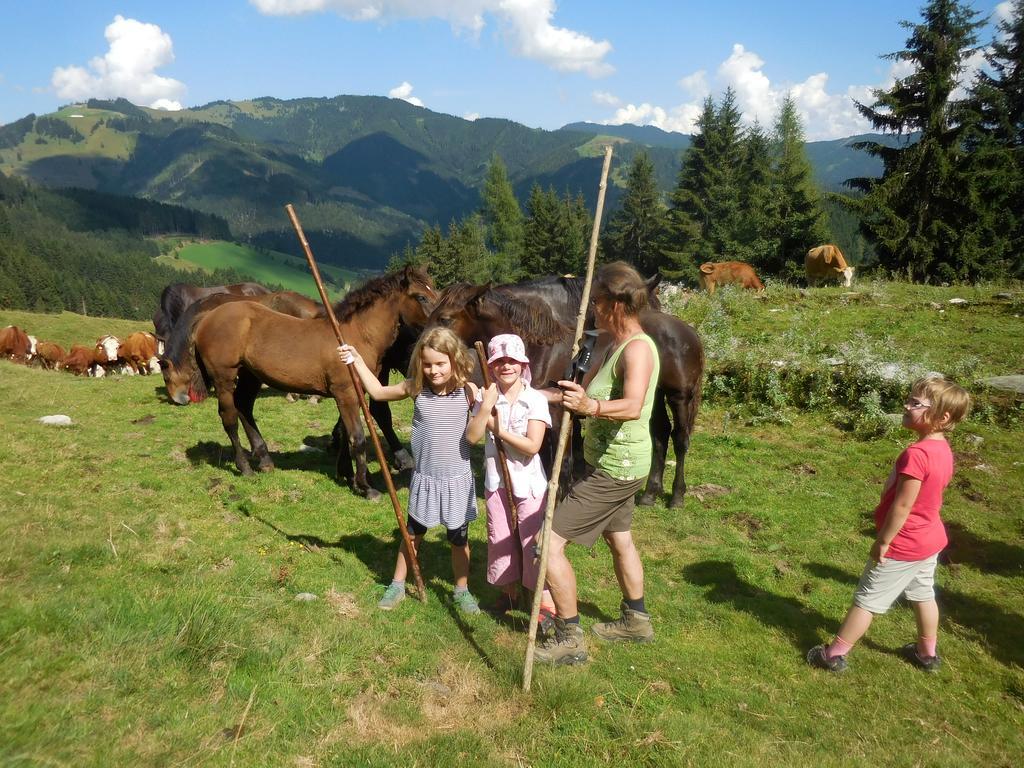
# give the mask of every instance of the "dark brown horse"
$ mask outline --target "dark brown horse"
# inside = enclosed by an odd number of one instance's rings
[[[185,310],[194,303],[215,294],[228,294],[240,296],[256,296],[269,293],[269,289],[255,282],[245,282],[236,284],[216,286],[201,286],[185,283],[176,283],[166,286],[161,293],[159,307],[153,318],[154,327],[158,338],[166,340],[177,321]]]
[[[351,376],[336,354],[337,341],[327,319],[301,319],[283,315],[254,302],[227,303],[208,312],[199,322],[195,334],[196,360],[206,381],[215,385],[222,424],[233,446],[236,466],[245,475],[253,471],[239,441],[238,424],[241,420],[252,450],[252,456],[261,471],[274,466],[252,413],[257,394],[263,383],[284,391],[332,396],[336,401],[348,440],[342,441],[336,475],[349,481],[357,492],[374,499],[380,494],[369,486],[366,475],[365,438]],[[376,371],[386,350],[394,344],[400,325],[423,326],[436,296],[430,278],[422,271],[407,267],[403,271],[382,276],[351,293],[335,309],[346,342],[356,347],[369,367]],[[354,456],[356,467],[353,476],[351,460]]]
[[[478,340],[485,341],[496,333],[517,332],[527,345],[534,385],[539,387],[563,377],[568,360],[582,289],[582,281],[576,278],[546,278],[525,283],[499,286],[452,286],[442,294],[428,324],[449,326],[469,344]],[[646,310],[641,315],[641,325],[659,349],[661,366],[650,425],[653,447],[653,459],[646,489],[640,500],[640,504],[651,504],[662,495],[664,466],[670,436],[676,453],[677,467],[669,507],[681,506],[685,495],[684,462],[701,397],[704,362],[703,347],[694,329],[679,319],[658,311]],[[595,360],[603,359],[609,338],[602,335],[595,350]],[[562,321],[571,317],[572,325]]]
[[[275,311],[295,317],[307,319],[317,317],[322,311],[321,304],[291,290],[257,295],[246,295],[226,293],[214,294],[193,303],[185,309],[165,340],[164,353],[160,360],[160,365],[170,402],[179,405],[183,405],[204,400],[209,394],[195,361],[194,348],[194,336],[198,323],[206,313],[226,303],[249,301],[259,303]]]

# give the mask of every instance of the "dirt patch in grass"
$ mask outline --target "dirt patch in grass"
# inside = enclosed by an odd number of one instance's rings
[[[332,586],[326,593],[325,598],[328,604],[338,617],[349,619],[358,617],[361,613],[355,597],[350,593],[336,591]]]
[[[741,530],[748,538],[752,538],[765,527],[765,523],[757,517],[741,512],[730,515],[725,518],[727,522]]]
[[[446,653],[433,675],[417,680],[405,679],[400,689],[396,681],[381,690],[367,689],[352,699],[347,708],[348,721],[343,725],[331,731],[320,745],[325,748],[340,743],[385,744],[397,750],[405,746],[457,728],[479,733],[505,730],[521,710],[484,673],[471,663],[463,662]],[[414,703],[422,718],[417,722],[410,722],[401,716],[400,702],[403,698]]]

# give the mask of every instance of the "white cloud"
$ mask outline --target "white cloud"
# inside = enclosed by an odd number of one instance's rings
[[[101,57],[94,57],[88,64],[88,68],[77,66],[55,67],[50,83],[60,98],[76,100],[123,97],[134,103],[165,109],[181,109],[179,100],[187,88],[179,81],[155,74],[155,70],[174,62],[172,39],[159,26],[116,15],[112,23],[105,28],[105,35],[110,49]]]
[[[400,85],[393,88],[388,92],[388,97],[404,100],[415,106],[424,107],[423,101],[416,97],[412,96],[413,86],[407,81],[403,81]]]
[[[480,118],[480,114],[476,112],[468,112],[463,114],[463,119],[473,122]]]
[[[491,16],[498,21],[502,36],[513,53],[523,58],[538,61],[558,71],[586,73],[592,77],[602,77],[615,70],[603,59],[613,49],[609,41],[596,41],[584,34],[554,25],[555,0],[461,0],[457,3],[446,0],[249,0],[260,12],[269,15],[293,15],[332,11],[352,21],[375,21],[385,22],[406,19],[438,18],[448,22],[456,33],[466,32],[477,37],[486,25],[485,16]]]
[[[702,100],[710,95],[710,91],[707,80],[707,71],[702,69],[687,76],[685,76],[678,81],[678,85],[693,99]]]
[[[618,107],[621,103],[621,99],[609,92],[601,91],[592,91],[592,98],[594,102],[600,105]]]
[[[611,125],[633,124],[640,125],[652,125],[666,131],[672,131],[684,133],[693,133],[695,120],[700,116],[702,109],[700,105],[685,104],[668,110],[648,103],[643,103],[639,105],[628,104],[624,107],[617,109],[613,117],[601,122]]]

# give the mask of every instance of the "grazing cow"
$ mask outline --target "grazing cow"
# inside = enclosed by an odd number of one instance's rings
[[[709,294],[714,294],[717,285],[734,284],[740,285],[742,288],[764,292],[764,286],[752,267],[747,263],[735,261],[717,262],[710,262],[700,265],[700,278],[701,286],[706,289]]]
[[[159,371],[159,364],[158,351],[160,346],[155,335],[147,332],[136,332],[129,335],[119,347],[117,354],[129,367],[139,374],[147,375],[153,371],[153,365]]]
[[[65,350],[55,343],[46,341],[38,341],[36,351],[36,359],[42,368],[51,370],[59,368],[66,355]]]
[[[120,340],[112,335],[105,335],[98,339],[95,346],[95,363],[90,374],[96,377],[103,377],[109,372],[130,375],[135,375],[135,371],[122,356],[120,352],[121,344]]]
[[[832,244],[828,244],[809,249],[805,258],[805,270],[808,286],[815,286],[821,283],[836,281],[841,283],[848,289],[851,285],[854,271],[854,267],[848,266],[843,255],[838,247]]]
[[[96,352],[95,347],[88,347],[80,345],[73,345],[60,364],[60,368],[76,375],[91,375],[93,367],[97,365]]]
[[[0,358],[5,358],[16,362],[27,363],[34,351],[33,343],[28,335],[21,328],[11,325],[0,330]]]

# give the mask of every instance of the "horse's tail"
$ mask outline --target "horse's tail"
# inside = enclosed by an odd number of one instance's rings
[[[705,368],[705,356],[702,342],[699,351],[699,361],[701,374],[696,380],[692,388],[686,422],[686,432],[687,436],[691,436],[694,428],[696,419],[702,400],[702,390]]]
[[[212,379],[204,363],[197,347],[193,346],[193,351],[196,367],[192,375],[190,383],[190,399],[194,399],[197,402],[204,400],[209,396],[209,390],[212,385]]]

